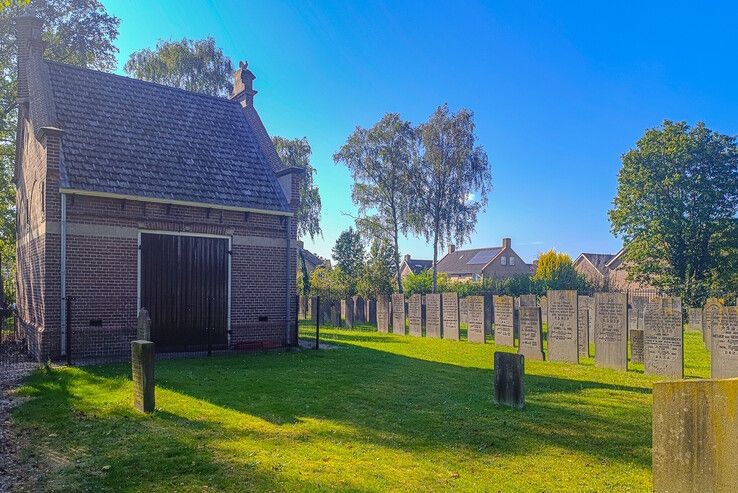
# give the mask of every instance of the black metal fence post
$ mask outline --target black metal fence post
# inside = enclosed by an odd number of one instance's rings
[[[210,356],[212,355],[212,333],[214,329],[213,326],[213,314],[212,305],[214,300],[213,297],[209,297],[208,300],[206,331],[207,335],[207,355]]]
[[[299,313],[302,306],[300,302],[300,298],[299,294],[295,296],[296,303],[295,305],[296,309],[295,312],[294,327],[294,331],[291,335],[291,339],[290,343],[293,347],[297,347],[299,344]]]
[[[319,349],[319,337],[320,319],[321,313],[320,306],[321,308],[320,300],[320,296],[316,297],[316,305],[315,309],[316,313],[316,325],[315,346],[315,350]]]
[[[66,359],[67,365],[71,366],[72,362],[72,326],[73,328],[72,319],[72,302],[74,298],[70,297],[65,297],[65,328],[66,332],[65,345]]]

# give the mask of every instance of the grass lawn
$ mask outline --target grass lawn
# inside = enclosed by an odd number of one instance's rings
[[[594,368],[591,358],[578,365],[526,361],[526,409],[521,411],[496,406],[492,400],[492,363],[495,346],[381,334],[371,330],[321,329],[322,339],[340,346],[336,350],[249,354],[157,362],[157,411],[147,417],[132,410],[129,365],[39,370],[20,391],[33,397],[14,411],[15,421],[29,439],[24,454],[49,466],[38,489],[66,491],[357,491],[651,491],[651,386],[658,378],[642,375],[642,367],[626,373]],[[686,376],[707,378],[710,366],[699,333],[686,333]],[[306,337],[312,330],[305,324],[301,329]]]

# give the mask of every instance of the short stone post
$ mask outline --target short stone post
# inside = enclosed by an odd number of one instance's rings
[[[137,319],[137,339],[144,341],[151,341],[151,320],[147,310],[144,308],[140,308]]]
[[[505,405],[522,409],[524,405],[524,356],[520,354],[501,352],[494,352],[494,397],[497,404]]]
[[[134,407],[138,410],[145,413],[153,412],[155,407],[154,355],[154,343],[149,341],[141,340],[137,340],[131,342],[132,366],[132,376],[134,391]]]

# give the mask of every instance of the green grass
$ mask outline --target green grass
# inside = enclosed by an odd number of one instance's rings
[[[147,417],[132,410],[128,365],[52,369],[35,373],[21,390],[32,398],[15,410],[15,420],[30,439],[25,453],[51,465],[37,489],[54,491],[208,491],[308,491],[651,491],[651,386],[659,378],[643,375],[640,367],[626,373],[596,368],[590,358],[577,365],[548,362],[526,362],[526,409],[521,411],[496,406],[492,399],[494,345],[386,335],[370,330],[321,329],[322,339],[340,347],[336,350],[251,354],[157,362],[157,411]],[[709,365],[699,334],[686,333],[686,372],[689,377],[708,377]],[[312,329],[304,324],[301,336],[310,337]]]

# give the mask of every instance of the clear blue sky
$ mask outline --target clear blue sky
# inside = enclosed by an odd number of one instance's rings
[[[256,76],[256,105],[271,135],[309,138],[323,203],[323,238],[305,242],[308,248],[327,258],[339,232],[352,224],[351,179],[346,169],[333,163],[332,156],[356,125],[370,126],[386,112],[397,112],[415,124],[424,120],[445,101],[454,110],[464,106],[475,112],[479,140],[490,158],[494,186],[486,213],[481,215],[469,247],[498,245],[502,236],[512,237],[515,250],[529,263],[540,252],[553,247],[575,256],[582,252],[616,252],[622,243],[610,234],[607,213],[615,193],[620,157],[648,129],[667,119],[706,122],[712,129],[732,135],[738,131],[738,29],[738,4],[731,2],[560,2],[375,2],[256,2],[173,0],[150,2],[102,0],[111,13],[121,18],[119,71],[132,50],[153,46],[158,39],[200,38],[211,34],[234,63],[245,59]],[[401,240],[401,251],[417,258],[431,258],[433,247],[417,237]]]

